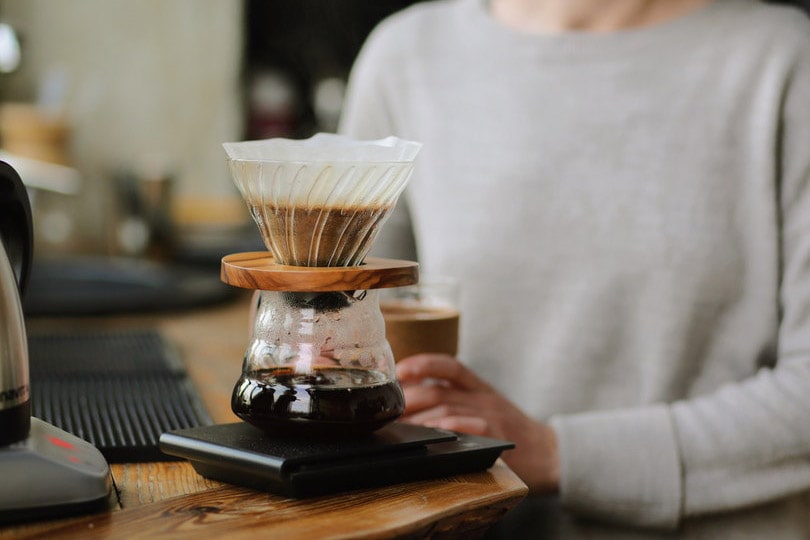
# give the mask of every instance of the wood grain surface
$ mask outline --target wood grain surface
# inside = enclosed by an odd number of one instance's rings
[[[35,538],[42,534],[52,538],[188,538],[197,537],[230,539],[263,537],[278,538],[342,539],[347,538],[436,538],[461,536],[473,538],[481,534],[525,495],[525,486],[516,482],[513,474],[500,460],[488,472],[460,475],[444,479],[397,485],[309,499],[290,499],[224,484],[192,494],[180,494],[151,503],[125,507],[117,511],[89,516],[44,527],[0,533],[0,538]]]
[[[110,498],[108,511],[88,516],[12,526],[0,527],[0,540],[39,538],[308,538],[476,538],[528,493],[525,485],[500,459],[490,470],[429,481],[423,481],[302,500],[288,499],[203,478],[185,461],[115,464],[111,466],[115,489]],[[249,334],[250,294],[246,292],[235,301],[215,307],[192,311],[133,316],[72,319],[42,319],[29,321],[29,330],[94,330],[157,327],[179,348],[187,368],[213,420],[218,423],[238,421],[230,409],[230,395],[241,370],[241,363]]]

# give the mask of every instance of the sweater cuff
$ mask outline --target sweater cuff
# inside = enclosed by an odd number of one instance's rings
[[[560,464],[560,495],[564,506],[574,513],[616,523],[673,530],[678,525],[681,515],[683,492],[682,474],[674,426],[667,406],[657,405],[641,409],[602,411],[552,417],[550,422],[556,433]]]

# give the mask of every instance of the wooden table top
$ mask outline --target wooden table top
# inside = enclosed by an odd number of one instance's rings
[[[291,499],[209,480],[197,474],[187,461],[111,464],[115,489],[110,498],[110,511],[81,517],[0,528],[0,540],[24,538],[183,538],[188,537],[249,538],[264,536],[275,538],[373,538],[476,537],[526,496],[527,486],[499,459],[489,470],[428,481],[422,481],[301,500]],[[115,317],[66,319],[36,319],[28,321],[29,331],[68,330],[108,330],[157,328],[181,349],[187,370],[214,422],[223,423],[239,421],[230,409],[230,396],[241,369],[241,361],[249,336],[250,291],[244,291],[237,300],[213,307],[185,312]]]

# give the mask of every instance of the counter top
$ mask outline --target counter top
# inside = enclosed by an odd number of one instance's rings
[[[476,537],[527,495],[526,485],[500,459],[486,471],[307,499],[291,499],[210,480],[198,475],[187,461],[111,464],[115,489],[110,498],[110,511],[81,517],[0,528],[0,540],[37,537],[124,538],[196,537],[239,538],[262,536],[286,538],[321,538]],[[244,291],[237,299],[220,305],[192,311],[96,318],[43,318],[28,320],[28,331],[115,330],[139,328],[157,328],[180,349],[188,372],[214,422],[222,424],[239,420],[230,410],[230,396],[241,369],[242,358],[249,335],[250,291]]]

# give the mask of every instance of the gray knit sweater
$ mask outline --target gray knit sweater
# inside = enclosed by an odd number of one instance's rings
[[[678,529],[684,536],[775,538],[810,537],[810,24],[802,12],[745,0],[719,0],[675,20],[645,28],[606,34],[528,35],[509,30],[491,19],[482,0],[442,0],[416,6],[387,19],[370,37],[354,68],[341,130],[356,137],[375,138],[391,134],[425,143],[406,194],[423,274],[453,274],[463,287],[461,358],[532,416],[551,422],[559,438],[561,462],[560,511],[537,516],[561,536],[620,534],[632,528],[649,531]],[[400,214],[387,224],[376,254],[391,255],[405,224]]]

